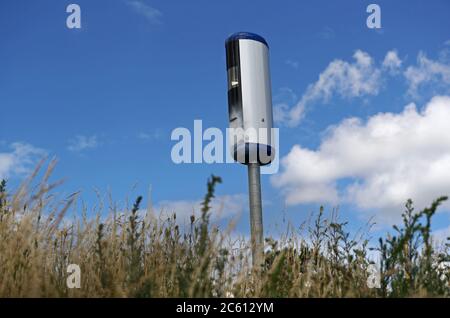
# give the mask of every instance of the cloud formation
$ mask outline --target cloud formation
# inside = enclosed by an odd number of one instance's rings
[[[299,65],[300,65],[298,61],[289,59],[288,59],[285,61],[286,65],[287,65],[295,69],[298,69]]]
[[[129,0],[125,2],[133,9],[133,11],[141,15],[146,18],[147,21],[153,24],[160,24],[161,20],[162,14],[158,9],[154,8],[143,1],[141,0]]]
[[[402,64],[402,60],[398,57],[398,54],[396,50],[390,50],[386,55],[383,61],[382,66],[383,68],[388,70],[392,76],[393,75],[398,74],[399,70],[400,69]]]
[[[77,136],[69,141],[69,145],[68,145],[67,149],[72,152],[80,152],[89,149],[93,149],[98,147],[99,143],[96,135],[91,136],[77,135]]]
[[[353,61],[349,62],[338,59],[332,61],[319,76],[318,80],[314,83],[309,85],[305,92],[297,103],[290,110],[284,105],[275,106],[275,119],[280,122],[292,127],[298,125],[304,116],[309,105],[318,101],[327,102],[334,96],[338,96],[342,98],[347,98],[362,97],[368,95],[378,95],[382,82],[381,80],[382,72],[386,70],[393,70],[401,62],[395,51],[388,52],[385,59],[385,67],[378,67],[371,56],[367,53],[361,50],[357,50],[353,55]]]
[[[161,130],[157,129],[150,133],[142,131],[137,134],[137,138],[144,141],[150,141],[159,140],[162,136]]]
[[[408,93],[410,96],[417,97],[419,89],[426,84],[432,84],[436,86],[442,87],[443,86],[448,88],[450,84],[450,62],[443,60],[442,61],[429,59],[423,52],[419,52],[417,59],[417,65],[410,66],[405,70],[404,75],[407,81],[408,85]]]
[[[309,85],[299,100],[291,107],[284,102],[274,106],[274,121],[292,127],[298,126],[310,107],[315,103],[320,102],[327,103],[331,98],[336,97],[349,99],[378,95],[387,77],[402,74],[401,79],[405,80],[407,87],[407,95],[416,99],[420,97],[418,93],[420,89],[427,86],[433,89],[435,94],[436,88],[447,95],[450,91],[450,50],[446,48],[440,51],[438,59],[434,60],[427,57],[424,52],[419,52],[416,63],[406,67],[396,50],[388,51],[381,63],[377,64],[369,54],[361,50],[356,50],[353,56],[353,61],[349,62],[339,59],[334,60],[321,72],[317,81]]]
[[[38,148],[26,143],[16,142],[9,146],[10,151],[4,152],[0,152],[0,179],[4,179],[9,178],[16,175],[21,176],[26,174],[30,172],[34,167],[38,160],[45,156],[46,152],[42,149]]]
[[[282,189],[288,206],[304,203],[330,203],[335,204],[344,202],[353,204],[365,211],[379,210],[379,220],[390,221],[400,215],[404,203],[409,197],[414,200],[418,208],[427,205],[439,195],[450,195],[450,136],[449,132],[450,112],[450,96],[436,96],[429,101],[422,110],[418,110],[415,104],[408,104],[401,113],[379,113],[364,121],[358,118],[348,118],[335,126],[329,127],[317,150],[308,149],[298,145],[293,146],[290,152],[281,161],[282,173],[273,177],[272,182],[274,186]]]

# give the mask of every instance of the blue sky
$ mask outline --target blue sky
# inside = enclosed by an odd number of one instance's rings
[[[224,40],[236,31],[250,31],[264,36],[269,43],[274,107],[285,114],[276,125],[280,128],[280,158],[286,158],[278,176],[262,176],[266,233],[272,234],[277,223],[282,227],[285,218],[298,225],[323,203],[328,209],[339,204],[343,216],[355,230],[371,217],[379,215],[380,231],[385,231],[401,212],[397,207],[399,198],[417,194],[419,205],[440,194],[450,194],[450,179],[446,167],[450,146],[446,141],[449,134],[438,122],[436,135],[430,136],[428,129],[436,118],[448,115],[449,102],[445,99],[431,101],[434,96],[450,96],[450,26],[448,1],[376,1],[381,8],[382,29],[368,29],[366,8],[370,1],[171,1],[141,0],[91,1],[18,1],[1,1],[0,9],[0,177],[7,177],[14,186],[43,152],[60,160],[53,178],[67,178],[60,191],[65,195],[82,189],[82,198],[92,205],[96,199],[94,188],[106,193],[109,189],[116,200],[123,203],[127,196],[146,195],[151,184],[154,206],[189,210],[204,195],[207,177],[212,173],[224,178],[216,193],[227,202],[225,206],[241,211],[242,217],[237,230],[247,234],[247,173],[245,167],[235,164],[174,164],[169,154],[175,142],[170,140],[170,132],[177,127],[193,128],[194,119],[202,119],[204,127],[227,128],[227,99]],[[417,142],[406,148],[405,158],[397,153],[378,159],[382,168],[371,173],[374,161],[363,154],[373,148],[384,154],[403,144],[404,135],[391,135],[381,140],[371,136],[374,131],[395,127],[412,127],[408,134],[417,134]],[[71,2],[81,6],[82,29],[68,29],[66,8]],[[436,229],[450,232],[450,218],[447,205],[436,218]],[[342,149],[351,148],[345,136],[367,136],[369,148],[357,147],[346,153]],[[312,171],[305,174],[297,163],[316,166],[318,162],[331,173],[324,178]],[[402,190],[391,189],[389,200],[384,200],[385,187],[378,180],[390,180]],[[424,166],[427,161],[434,169],[422,172],[428,176],[421,185],[417,174]],[[343,124],[343,120],[351,117],[360,119],[359,127]],[[406,114],[402,111],[410,103],[416,103],[417,112]],[[293,110],[303,108],[302,117],[292,122]],[[421,113],[427,105],[443,116]],[[424,149],[436,142],[436,136],[446,139],[425,153]],[[369,191],[376,193],[372,199],[365,197]],[[321,147],[327,139],[329,147]]]

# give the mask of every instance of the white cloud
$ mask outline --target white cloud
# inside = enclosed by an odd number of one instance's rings
[[[137,138],[146,141],[150,141],[157,140],[161,138],[161,132],[158,130],[156,130],[151,133],[144,132],[140,132],[137,134]]]
[[[286,64],[291,67],[295,69],[298,69],[299,65],[299,62],[294,60],[289,59],[285,61]]]
[[[211,220],[216,221],[226,218],[240,215],[244,210],[247,204],[247,200],[245,194],[234,194],[232,195],[223,195],[215,197],[211,202],[210,206]],[[182,223],[189,224],[190,215],[195,215],[196,219],[200,218],[202,205],[201,206],[203,200],[179,200],[177,201],[160,201],[154,208],[154,212],[161,212],[170,215],[176,212],[177,219]]]
[[[406,199],[412,198],[418,208],[423,208],[439,195],[450,195],[450,135],[449,131],[450,113],[450,96],[436,96],[419,112],[414,104],[408,104],[401,113],[382,113],[372,116],[365,122],[357,118],[346,119],[334,127],[330,127],[317,150],[312,150],[296,145],[291,149],[290,153],[281,160],[282,173],[271,178],[273,185],[282,189],[289,205],[312,202],[327,203],[349,202],[356,205],[364,211],[378,210],[379,220],[389,221],[399,216]],[[340,187],[336,184],[341,181],[345,182]]]
[[[14,175],[23,175],[29,173],[34,167],[38,160],[45,156],[46,152],[42,149],[38,148],[26,143],[15,142],[10,145],[10,152],[0,152],[0,179],[8,178]]]
[[[99,145],[98,140],[96,135],[90,136],[77,135],[74,139],[70,140],[67,148],[69,151],[76,152],[80,152],[84,150],[97,148]]]
[[[273,117],[275,122],[284,122],[288,120],[287,115],[288,117],[289,104],[295,103],[298,97],[292,89],[288,87],[282,87],[277,90],[276,94],[274,94],[273,99],[274,104],[273,113]]]
[[[448,94],[450,90],[450,50],[446,47],[439,52],[439,58],[435,60],[429,59],[423,52],[419,52],[416,64],[403,68],[404,62],[400,59],[396,50],[389,50],[380,64],[375,63],[374,59],[367,53],[361,50],[356,50],[353,56],[353,61],[349,62],[339,59],[334,60],[321,72],[317,81],[309,85],[299,100],[291,107],[286,103],[274,104],[274,121],[293,127],[299,124],[312,104],[319,102],[327,103],[332,97],[348,98],[363,98],[379,94],[387,75],[393,76],[398,74],[404,68],[403,74],[408,86],[408,95],[417,98],[419,89],[427,85],[433,88],[436,95],[436,88],[439,88],[441,93]]]
[[[129,0],[125,2],[137,13],[145,17],[150,23],[155,24],[160,24],[161,22],[162,13],[158,10],[147,4],[144,1],[140,0]]]
[[[276,122],[287,122],[289,119],[289,105],[285,103],[277,103],[273,108],[273,120]]]
[[[398,54],[396,50],[390,50],[386,55],[384,60],[382,64],[383,68],[387,69],[391,74],[397,74],[398,72],[401,67],[402,62],[401,60],[398,56]]]
[[[407,81],[409,86],[408,90],[408,94],[414,97],[416,97],[419,89],[426,84],[430,84],[447,87],[447,89],[450,84],[450,63],[444,61],[437,61],[430,59],[422,52],[419,52],[417,59],[417,66],[410,66],[405,70],[404,75]]]
[[[277,115],[277,119],[283,121],[290,126],[296,126],[304,116],[308,106],[313,103],[319,101],[327,102],[335,95],[345,98],[349,98],[360,97],[368,95],[377,95],[381,87],[382,82],[381,79],[383,69],[376,66],[372,57],[367,53],[357,49],[353,56],[354,62],[348,62],[338,59],[332,61],[320,75],[318,80],[314,83],[309,85],[306,91],[294,107],[289,110],[284,107],[276,107],[275,111]],[[390,50],[388,59],[392,64],[392,54]]]
[[[287,87],[282,87],[277,90],[276,94],[274,94],[273,98],[276,103],[282,102],[286,102],[291,103],[295,102],[298,98],[297,94],[291,88]]]

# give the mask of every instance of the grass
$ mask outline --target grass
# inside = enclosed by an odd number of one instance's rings
[[[340,220],[336,209],[327,215],[322,207],[311,221],[297,228],[290,226],[280,239],[266,238],[265,264],[260,268],[252,269],[248,242],[243,239],[232,241],[229,229],[221,230],[210,224],[210,202],[221,179],[213,176],[207,181],[207,189],[199,219],[192,216],[187,228],[179,228],[175,214],[168,217],[155,214],[149,209],[141,209],[142,197],[137,197],[131,208],[123,210],[110,203],[106,217],[103,205],[93,211],[79,205],[76,193],[61,201],[54,195],[54,189],[59,183],[50,183],[49,179],[54,166],[53,161],[38,181],[39,168],[13,193],[9,193],[6,181],[0,182],[0,297],[450,297],[450,269],[445,266],[450,260],[449,243],[436,246],[431,236],[431,220],[437,209],[446,197],[439,198],[423,211],[415,212],[412,200],[406,202],[402,224],[393,228],[394,233],[379,239],[378,246],[370,247],[368,229],[353,237],[346,229],[347,223]],[[68,289],[66,282],[68,264],[78,264],[81,270],[81,288]],[[370,265],[375,265],[380,274],[380,288],[369,288]],[[376,264],[368,257],[376,249],[380,255]],[[69,210],[78,211],[72,219],[67,216]]]

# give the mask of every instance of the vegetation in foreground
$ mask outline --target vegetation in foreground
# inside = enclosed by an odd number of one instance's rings
[[[340,221],[335,210],[327,218],[321,208],[312,221],[297,228],[289,227],[282,239],[266,238],[265,264],[260,268],[252,269],[248,242],[242,239],[232,240],[229,230],[220,230],[210,223],[210,202],[220,178],[213,176],[209,179],[200,217],[191,216],[188,228],[179,228],[175,213],[169,217],[155,216],[150,209],[144,214],[140,208],[142,197],[138,197],[132,206],[124,212],[111,203],[108,208],[109,216],[105,218],[102,203],[93,212],[76,205],[76,194],[61,202],[56,199],[53,190],[57,184],[48,183],[54,166],[52,162],[41,180],[37,180],[38,170],[13,194],[9,193],[4,180],[0,185],[0,297],[450,297],[449,243],[436,246],[431,237],[431,220],[437,209],[446,197],[439,198],[423,211],[415,212],[411,199],[406,202],[402,225],[394,226],[394,234],[379,239],[379,247],[369,248],[368,230],[352,238],[346,229],[347,223]],[[370,288],[367,282],[371,273],[369,267],[373,262],[368,255],[371,249],[377,250],[380,256],[376,264],[380,274],[380,288]],[[81,288],[69,289],[66,285],[68,264],[79,264],[81,271]],[[67,218],[68,209],[81,210],[80,217]]]

